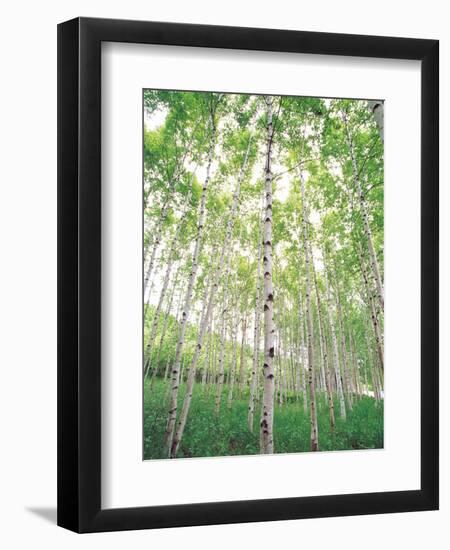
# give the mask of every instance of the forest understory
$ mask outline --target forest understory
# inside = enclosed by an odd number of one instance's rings
[[[191,408],[192,419],[187,426],[176,457],[181,458],[252,455],[260,453],[259,430],[249,431],[247,423],[247,416],[249,393],[248,388],[235,399],[232,410],[222,405],[219,415],[215,415],[214,396],[217,389],[214,385],[200,390],[192,399]],[[318,396],[318,430],[320,434],[320,451],[371,449],[383,448],[383,402],[377,402],[372,398],[364,396],[356,402],[346,421],[337,419],[334,431],[330,433],[326,395]],[[293,394],[288,396],[283,405],[276,404],[274,414],[274,447],[276,453],[297,453],[310,451],[310,422],[308,412],[303,409],[302,396]],[[164,454],[163,446],[167,412],[167,399],[170,389],[169,381],[158,380],[152,389],[149,382],[145,383],[144,396],[144,460],[167,458]],[[180,398],[184,399],[185,387],[180,388]]]

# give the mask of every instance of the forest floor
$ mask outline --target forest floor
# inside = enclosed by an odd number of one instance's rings
[[[201,388],[199,384],[194,390],[188,419],[177,457],[204,457],[259,454],[259,405],[255,409],[255,418],[253,434],[247,428],[248,390],[239,395],[239,390],[235,389],[231,410],[227,408],[227,390],[224,386],[220,415],[214,415],[215,386]],[[336,424],[334,432],[330,433],[328,410],[325,395],[318,398],[318,421],[319,447],[321,451],[349,450],[383,448],[383,404],[370,397],[354,398],[353,410],[347,410],[347,420],[343,421],[339,416],[339,403],[335,402]],[[274,444],[276,453],[293,453],[310,451],[310,425],[309,414],[303,411],[303,400],[292,397],[281,406],[276,403],[274,417]],[[162,453],[163,439],[167,416],[167,397],[169,393],[169,382],[158,379],[151,388],[150,381],[146,381],[144,387],[144,459],[166,458]],[[183,401],[185,386],[181,385],[179,396],[179,404]]]

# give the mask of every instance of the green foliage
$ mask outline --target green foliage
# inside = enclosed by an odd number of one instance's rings
[[[225,261],[219,274],[213,312],[213,332],[207,339],[211,352],[208,356],[204,341],[197,369],[195,392],[178,456],[208,456],[259,453],[259,429],[252,435],[247,428],[248,393],[253,351],[253,321],[257,295],[258,249],[263,239],[265,188],[265,155],[267,148],[267,100],[271,101],[273,114],[272,173],[273,202],[272,207],[273,297],[277,344],[275,359],[278,371],[288,370],[292,362],[299,371],[303,363],[301,345],[305,349],[306,249],[310,249],[313,332],[314,376],[319,379],[323,349],[319,331],[321,310],[330,371],[332,354],[332,325],[338,343],[338,370],[343,368],[345,352],[366,388],[375,389],[376,348],[368,293],[362,278],[362,265],[372,266],[364,220],[369,222],[376,255],[382,272],[384,239],[383,147],[373,116],[365,101],[290,97],[272,97],[204,92],[148,91],[144,91],[144,108],[148,123],[143,135],[144,181],[144,247],[147,265],[152,250],[156,252],[153,295],[145,308],[144,343],[149,337],[168,259],[173,258],[179,277],[176,285],[173,280],[174,267],[169,287],[175,290],[175,301],[166,315],[168,296],[158,320],[155,341],[144,353],[151,367],[146,383],[145,408],[146,455],[157,457],[167,415],[167,384],[160,379],[172,368],[180,328],[179,317],[193,265],[192,253],[198,234],[202,234],[191,307],[182,352],[182,364],[188,369],[198,344],[200,317],[223,249]],[[383,421],[382,404],[366,396],[357,401],[344,424],[338,417],[335,431],[330,433],[326,401],[319,395],[319,441],[321,450],[372,448],[382,446]],[[275,445],[277,452],[309,451],[310,416],[303,413],[302,398],[284,393],[287,404],[275,411]],[[224,346],[225,383],[220,416],[213,415],[215,389],[209,381],[203,394],[198,385],[207,368],[216,380],[221,318],[227,331]],[[234,358],[243,353],[245,387],[229,411],[226,405],[230,374]],[[240,182],[237,213],[228,242],[224,242],[237,182]],[[246,342],[241,350],[241,320],[248,320]],[[199,222],[203,195],[206,213],[203,227]],[[184,398],[185,374],[180,384],[179,406]],[[212,161],[207,182],[206,168],[212,151]],[[379,325],[383,328],[383,312],[377,311]],[[258,367],[261,371],[262,353],[260,348]],[[176,235],[176,251],[170,248]],[[371,272],[368,284],[374,286]],[[255,423],[260,417],[255,409]]]
[[[253,433],[249,432],[247,425],[248,391],[234,401],[231,410],[227,408],[225,394],[219,415],[214,414],[214,404],[215,386],[204,388],[197,386],[192,400],[190,420],[186,427],[177,457],[202,457],[259,454],[259,428],[256,420]],[[369,449],[383,448],[383,405],[366,396],[356,402],[353,411],[349,411],[346,423],[338,418],[334,434],[329,431],[328,410],[323,400],[319,402],[318,417],[320,444],[320,451]],[[281,407],[276,405],[274,423],[275,445],[275,453],[310,452],[310,422],[308,414],[304,415],[302,402],[291,397],[291,401]],[[148,380],[144,388],[144,459],[164,458],[161,451],[166,419],[166,407],[169,388],[168,382],[158,379],[151,389]],[[184,397],[184,385],[182,385],[180,399]]]

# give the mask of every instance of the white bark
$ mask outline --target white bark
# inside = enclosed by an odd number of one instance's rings
[[[328,353],[323,322],[323,318],[322,307],[319,290],[313,255],[311,253],[311,262],[314,282],[316,297],[318,317],[319,333],[323,363],[325,388],[326,388],[329,413],[330,428],[332,432],[335,427],[335,422],[334,405],[330,379],[330,374],[328,362]]]
[[[267,146],[265,164],[265,183],[266,205],[264,225],[264,256],[263,260],[264,272],[264,362],[263,369],[264,377],[263,410],[260,426],[261,430],[261,454],[274,454],[273,429],[274,407],[274,336],[275,330],[273,312],[274,298],[272,280],[272,176],[271,158],[273,139],[272,98],[266,98],[267,112]]]
[[[144,296],[146,296],[148,291],[148,285],[153,271],[156,254],[160,244],[161,240],[162,233],[165,221],[167,217],[169,208],[169,197],[166,197],[164,202],[162,208],[154,237],[151,255],[148,263],[145,275],[144,282]]]
[[[352,138],[348,125],[348,121],[344,112],[343,117],[345,126],[347,143],[349,150],[352,164],[353,174],[353,178],[356,188],[360,204],[361,213],[363,222],[364,231],[367,241],[371,266],[376,285],[379,303],[382,311],[384,311],[384,290],[378,261],[373,242],[373,239],[369,221],[365,199],[362,189],[357,166]]]
[[[308,380],[310,399],[311,444],[311,451],[319,451],[318,438],[318,431],[316,406],[315,385],[314,360],[313,355],[313,324],[311,302],[310,260],[307,224],[308,224],[305,191],[305,184],[303,175],[300,171],[301,192],[302,200],[302,221],[306,279],[306,310],[307,332],[308,368]]]
[[[375,305],[373,296],[371,290],[367,272],[361,247],[359,245],[358,250],[358,254],[365,293],[367,297],[367,301],[369,305],[371,320],[375,338],[378,356],[381,368],[384,369],[384,349],[378,316]]]
[[[171,272],[173,266],[175,253],[177,249],[178,243],[182,230],[185,225],[186,217],[188,213],[191,199],[191,191],[189,191],[184,208],[171,242],[169,246],[168,261],[161,291],[160,296],[155,313],[150,334],[145,351],[145,355],[147,358],[144,373],[145,378],[148,374],[150,363],[151,350],[155,339],[159,321],[160,314],[164,299],[166,293]],[[191,180],[191,186],[193,181],[193,176]]]
[[[255,400],[255,396],[258,382],[257,374],[258,374],[259,351],[260,333],[260,316],[261,280],[261,263],[262,241],[262,236],[261,231],[259,231],[258,240],[257,265],[256,293],[255,298],[254,334],[253,358],[252,365],[252,373],[250,385],[250,394],[248,412],[248,426],[250,431],[253,432]]]
[[[227,305],[227,297],[229,273],[228,267],[227,267],[224,286],[223,307],[221,316],[221,320],[219,350],[218,365],[217,384],[215,400],[215,415],[219,413],[221,403],[221,399],[224,381],[224,358],[225,352],[226,330],[226,319],[228,306]]]
[[[176,326],[179,327],[180,321],[181,312],[183,303],[183,299],[185,292],[186,287],[187,289],[187,284],[183,282],[180,287],[177,303],[177,306],[175,316]],[[170,354],[167,360],[166,367],[164,375],[164,380],[168,379],[169,369],[172,354]],[[156,363],[159,364],[159,355],[161,351],[163,339],[160,339],[160,341]],[[169,386],[166,390],[166,394],[170,390]]]
[[[154,365],[152,376],[152,382],[156,376],[156,374],[158,369],[160,354],[162,346],[165,336],[167,329],[169,319],[175,293],[179,273],[180,267],[179,265],[175,275],[173,285],[165,315],[159,341],[157,354]]]
[[[303,310],[301,288],[299,292],[298,303],[298,315],[299,321],[300,343],[300,351],[299,356],[301,360],[301,382],[302,386],[303,408],[305,415],[308,408],[307,396],[306,379],[306,370],[308,362],[305,343],[306,325],[305,318]]]
[[[282,407],[283,403],[284,388],[283,383],[284,383],[283,376],[283,371],[281,362],[280,343],[280,331],[278,330],[276,334],[275,342],[275,346],[276,352],[274,358],[274,371],[276,375],[275,382],[275,395],[278,394],[278,398],[279,406]]]
[[[209,369],[210,367],[211,349],[212,345],[213,323],[213,316],[211,316],[208,323],[207,336],[207,346],[205,355],[205,359],[202,373],[202,377],[201,384],[203,388],[206,383]]]
[[[336,383],[336,387],[340,405],[340,414],[341,418],[346,419],[346,410],[339,365],[339,356],[338,349],[335,326],[332,309],[332,302],[328,280],[327,271],[325,267],[324,274],[325,272],[325,277],[327,293],[327,306],[329,324],[332,341],[333,355],[333,361]]]
[[[369,100],[368,105],[370,110],[373,114],[379,133],[381,141],[384,143],[384,105],[383,101],[379,100]]]
[[[186,391],[180,416],[174,436],[172,441],[172,445],[170,451],[170,457],[175,457],[177,453],[186,422],[190,404],[192,399],[193,389],[195,381],[196,369],[201,353],[204,336],[212,313],[212,309],[210,306],[214,300],[211,300],[213,292],[213,284],[210,289],[208,284],[205,294],[205,298],[209,295],[210,296],[209,301],[205,299],[201,316],[200,327],[197,343],[187,377]]]
[[[173,257],[171,257],[167,265],[162,287],[156,310],[155,311],[150,334],[144,353],[146,358],[146,361],[144,369],[144,377],[146,378],[148,374],[150,366],[150,359],[152,347],[155,339],[159,323],[159,319],[170,278],[171,271],[173,266]]]
[[[359,373],[359,368],[358,359],[354,342],[353,334],[351,332],[349,337],[350,347],[351,361],[352,371],[352,375],[353,383],[356,393],[358,399],[362,398],[361,397],[361,387]]]
[[[184,402],[177,429],[172,445],[171,451],[171,455],[175,456],[179,446],[186,422],[191,402],[196,370],[202,347],[207,325],[211,316],[216,293],[219,285],[220,277],[223,272],[226,252],[229,250],[236,214],[238,210],[240,191],[241,186],[247,164],[251,140],[250,138],[243,162],[236,184],[233,196],[233,200],[227,224],[219,261],[213,276],[213,281],[206,311],[201,325],[196,348],[190,369]]]
[[[247,331],[247,317],[245,313],[242,319],[242,327],[240,355],[240,361],[239,366],[240,364],[239,377],[239,394],[241,397],[243,389],[245,380],[245,368],[246,364],[245,357],[246,329]]]
[[[238,322],[237,313],[235,316],[231,333],[232,333],[232,363],[230,367],[229,380],[227,401],[227,405],[228,409],[231,409],[233,397],[234,384],[236,376],[237,364],[237,342]]]
[[[178,392],[180,380],[180,365],[186,330],[190,312],[193,290],[197,272],[200,249],[202,241],[206,210],[206,197],[210,176],[216,138],[216,129],[213,112],[211,112],[211,137],[206,170],[206,174],[202,189],[197,232],[192,260],[192,263],[182,316],[171,379],[171,395],[166,429],[164,439],[164,446],[168,456],[170,457],[178,406]]]
[[[353,409],[353,401],[352,396],[353,390],[350,376],[349,375],[349,371],[347,351],[345,332],[342,311],[338,289],[336,291],[337,309],[338,315],[340,335],[342,365],[344,379],[344,383],[346,391],[347,397],[348,409],[351,410]]]

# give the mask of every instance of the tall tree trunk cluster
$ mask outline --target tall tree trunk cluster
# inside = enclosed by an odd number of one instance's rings
[[[308,429],[307,449],[314,452],[323,450],[326,432],[338,437],[362,402],[369,399],[379,408],[384,398],[384,289],[380,195],[373,191],[383,177],[372,151],[381,151],[383,140],[383,102],[347,102],[331,100],[316,105],[313,100],[254,96],[229,98],[216,94],[171,96],[161,92],[155,95],[168,112],[165,124],[150,136],[152,166],[146,192],[146,226],[149,233],[144,258],[144,391],[161,392],[165,413],[161,459],[189,455],[186,442],[198,399],[211,404],[210,424],[216,426],[244,407],[242,428],[258,444],[260,454],[278,453],[277,419],[293,410]],[[171,173],[165,192],[160,189]]]

